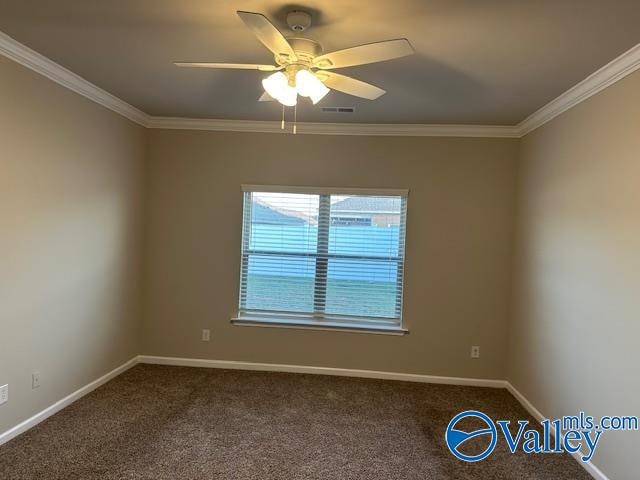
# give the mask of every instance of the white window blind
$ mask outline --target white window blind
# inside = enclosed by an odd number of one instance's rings
[[[358,190],[356,194],[334,189],[308,189],[280,187],[281,191],[270,188],[251,186],[244,193],[244,202],[239,319],[277,323],[363,328],[399,328],[401,324],[407,192],[371,192]]]

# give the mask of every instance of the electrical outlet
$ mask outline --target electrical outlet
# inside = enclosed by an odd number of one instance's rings
[[[210,341],[210,330],[208,329],[203,329],[202,332],[202,341]]]
[[[36,388],[40,387],[40,372],[37,371],[32,373],[32,389],[36,389]]]
[[[471,349],[471,358],[475,359],[480,358],[480,346],[472,346]]]
[[[8,393],[9,395],[8,388],[8,383],[4,385],[0,386],[0,404],[5,404],[8,400]]]

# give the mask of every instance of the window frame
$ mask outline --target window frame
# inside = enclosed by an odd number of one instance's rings
[[[409,189],[330,188],[264,185],[242,185],[242,221],[240,267],[240,276],[237,314],[232,319],[232,324],[244,326],[299,328],[317,330],[333,330],[382,334],[402,335],[409,332],[404,326],[403,307],[404,303],[405,267],[407,209]],[[298,253],[294,252],[283,254],[297,258],[315,258],[315,268],[313,298],[313,312],[293,312],[252,309],[242,309],[246,302],[247,289],[241,285],[247,275],[250,255],[269,255],[270,252],[250,249],[252,221],[252,200],[247,201],[253,192],[319,195],[318,222],[318,233],[315,252]],[[339,254],[329,254],[329,239],[331,223],[331,195],[401,197],[398,255],[393,257]],[[394,261],[399,272],[396,276],[396,317],[383,317],[328,314],[323,310],[326,304],[328,265],[330,259],[341,257],[377,261]]]

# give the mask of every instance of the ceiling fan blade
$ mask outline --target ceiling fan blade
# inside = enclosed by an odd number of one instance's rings
[[[333,52],[317,57],[313,60],[313,65],[318,68],[327,69],[341,68],[384,61],[414,54],[415,51],[407,39],[397,39],[386,41],[371,43],[350,48]]]
[[[263,93],[258,99],[259,102],[265,102],[274,101],[276,100],[267,93],[268,92],[263,92]]]
[[[332,72],[322,72],[317,72],[318,78],[328,87],[335,90],[355,96],[371,100],[375,100],[387,92],[386,91],[375,86],[359,80]]]
[[[248,70],[271,71],[275,71],[281,68],[271,65],[249,64],[223,63],[192,62],[174,62],[174,65],[181,67],[207,68],[218,69],[244,69]]]
[[[251,29],[258,39],[271,51],[275,54],[286,54],[293,63],[298,60],[291,46],[286,39],[280,32],[264,15],[257,13],[241,11],[237,11],[237,13],[247,27]]]

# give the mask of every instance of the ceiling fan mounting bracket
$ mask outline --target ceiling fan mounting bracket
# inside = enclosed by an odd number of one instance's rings
[[[299,10],[293,10],[287,14],[286,20],[288,25],[291,30],[297,33],[307,30],[311,25],[311,15],[307,12]]]

